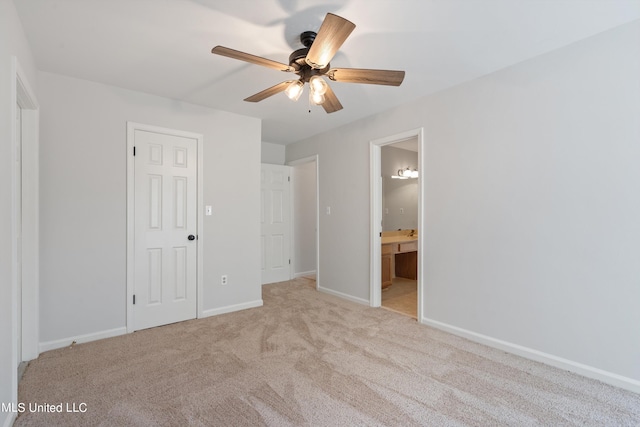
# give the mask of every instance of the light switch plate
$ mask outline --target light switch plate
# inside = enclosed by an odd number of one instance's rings
[[[212,215],[212,206],[206,206],[205,211],[205,215],[208,216]]]

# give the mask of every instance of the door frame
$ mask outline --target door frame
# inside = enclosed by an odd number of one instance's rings
[[[12,307],[10,348],[12,348],[11,365],[11,400],[17,403],[18,377],[19,363],[37,358],[39,354],[39,105],[26,75],[21,67],[17,57],[11,56],[11,63],[11,146],[12,158],[11,163],[12,213],[11,228],[12,254],[11,303]],[[17,116],[19,104],[22,111],[21,128],[21,143],[18,142]],[[18,252],[17,237],[19,233],[22,237],[22,247],[20,255]],[[16,164],[19,159],[21,166],[19,170]],[[16,206],[21,199],[20,209]]]
[[[22,287],[21,291],[22,331],[18,331],[17,318],[14,334],[22,333],[22,359],[17,362],[38,358],[39,352],[39,191],[39,105],[27,78],[15,56],[12,59],[12,151],[16,157],[18,145],[16,124],[17,104],[22,108],[22,146],[21,161],[22,221]],[[14,240],[13,261],[14,308],[18,305],[17,273],[16,268],[18,263],[16,242]],[[13,204],[17,203],[17,169],[12,162],[12,170]],[[18,222],[15,216],[12,222],[12,233],[17,233]],[[16,205],[13,215],[18,214]]]
[[[316,168],[316,187],[315,191],[316,199],[316,219],[315,217],[316,239],[316,290],[320,290],[320,225],[319,200],[320,196],[319,169],[319,154],[314,155],[288,162],[287,165],[293,167],[308,163],[315,162]],[[293,230],[293,222],[294,215],[293,210],[294,202],[293,198],[295,197],[293,190],[291,193],[292,229]],[[292,260],[295,260],[295,250],[292,253]],[[291,234],[292,244],[293,242],[293,231]],[[293,182],[294,178],[292,178],[292,186]]]
[[[370,254],[370,264],[371,268],[370,275],[370,307],[381,307],[381,247],[382,217],[382,184],[381,161],[381,148],[386,145],[416,137],[418,141],[419,152],[418,157],[418,170],[420,171],[418,179],[418,255],[417,308],[417,321],[423,324],[423,298],[425,287],[424,274],[425,268],[424,253],[425,241],[424,194],[425,173],[424,169],[425,161],[424,131],[422,127],[370,141],[370,228],[371,241]]]
[[[134,288],[135,258],[134,248],[135,226],[135,168],[133,150],[135,139],[135,131],[139,130],[194,139],[197,141],[197,175],[196,210],[197,214],[196,265],[196,318],[204,318],[203,311],[203,257],[204,229],[203,225],[204,209],[203,184],[204,180],[203,167],[203,135],[196,133],[127,121],[127,170],[126,174],[127,190],[127,216],[126,285],[126,326],[128,334],[135,331],[135,323],[133,302]]]

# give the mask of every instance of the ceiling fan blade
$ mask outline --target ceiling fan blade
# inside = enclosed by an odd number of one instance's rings
[[[344,42],[354,29],[355,24],[339,16],[328,13],[322,23],[305,59],[306,63],[313,68],[318,69],[322,69],[326,67]]]
[[[257,56],[243,52],[221,46],[217,46],[212,49],[211,53],[247,62],[286,72],[292,72],[296,70],[289,65]]]
[[[330,69],[326,74],[329,79],[338,82],[373,84],[396,86],[399,86],[403,81],[405,75],[405,71],[383,70],[360,69],[344,68]]]
[[[283,91],[284,91],[293,80],[287,81],[282,82],[262,91],[251,96],[243,100],[251,103],[252,102],[258,102]]]
[[[324,95],[325,96],[325,100],[322,105],[326,112],[329,113],[335,112],[343,109],[343,107],[337,98],[331,87],[327,85],[327,90]]]

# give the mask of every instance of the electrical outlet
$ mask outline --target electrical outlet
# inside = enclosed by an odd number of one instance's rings
[[[227,285],[228,281],[228,276],[226,275],[222,275],[221,278],[221,285]]]

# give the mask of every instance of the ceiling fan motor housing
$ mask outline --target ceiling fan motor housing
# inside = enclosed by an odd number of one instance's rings
[[[317,35],[317,33],[312,31],[306,31],[302,33],[301,32],[300,39],[301,43],[307,48],[310,48],[315,39]]]
[[[289,65],[295,69],[295,73],[298,74],[303,82],[308,82],[311,77],[315,75],[322,75],[329,71],[330,67],[330,64],[321,69],[315,69],[308,65],[305,60],[312,44],[315,39],[317,34],[312,31],[306,31],[300,34],[300,40],[305,47],[297,50],[292,53],[289,58]]]

